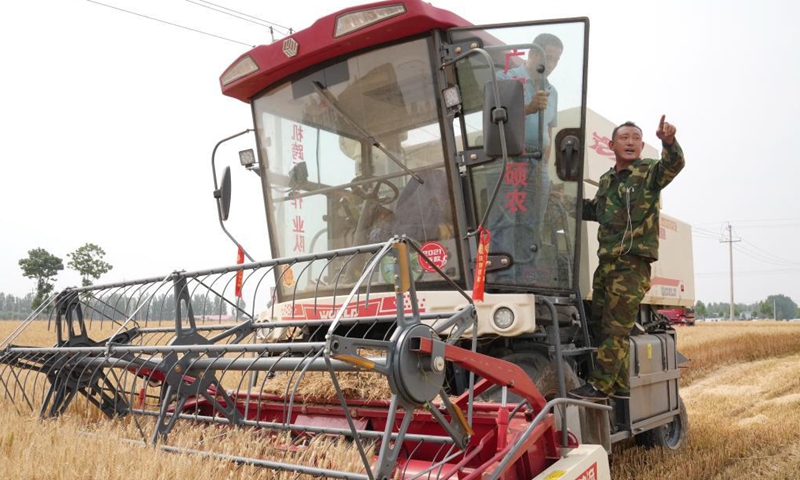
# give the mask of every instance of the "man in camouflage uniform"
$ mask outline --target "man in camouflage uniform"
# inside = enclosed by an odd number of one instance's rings
[[[597,353],[596,369],[590,374],[587,384],[570,392],[570,396],[591,400],[600,400],[610,395],[619,398],[629,397],[629,334],[636,321],[640,302],[650,287],[651,263],[658,259],[659,209],[661,190],[669,184],[682,169],[685,163],[682,150],[675,138],[676,128],[662,116],[656,134],[663,146],[661,160],[641,159],[640,155],[644,146],[641,129],[630,121],[615,128],[609,146],[616,156],[616,165],[601,176],[596,196],[592,199],[584,199],[583,220],[598,222],[599,264],[593,280],[591,331],[600,342]]]

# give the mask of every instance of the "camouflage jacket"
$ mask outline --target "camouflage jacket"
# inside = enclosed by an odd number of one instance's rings
[[[685,162],[682,150],[676,139],[672,146],[663,145],[661,160],[647,159],[638,159],[626,168],[617,173],[614,166],[601,176],[596,196],[592,199],[583,199],[583,220],[599,222],[598,237],[599,248],[597,256],[601,259],[611,259],[624,255],[636,255],[652,261],[658,260],[660,191],[669,184],[684,167]]]

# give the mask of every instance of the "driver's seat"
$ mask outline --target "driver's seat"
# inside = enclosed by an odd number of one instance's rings
[[[394,208],[394,223],[392,227],[392,233],[396,235],[405,235],[421,243],[434,240],[441,240],[453,237],[453,228],[452,215],[449,199],[449,191],[446,173],[444,167],[433,170],[427,170],[418,174],[424,183],[422,184],[412,177],[399,195]]]

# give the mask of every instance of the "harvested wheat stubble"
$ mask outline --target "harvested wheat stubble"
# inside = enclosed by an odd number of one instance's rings
[[[138,443],[121,442],[119,438],[136,438],[136,426],[128,420],[94,422],[75,415],[69,415],[55,420],[41,421],[33,414],[20,415],[0,397],[0,478],[15,479],[67,480],[76,479],[130,480],[133,476],[139,480],[171,480],[177,478],[190,478],[194,480],[311,480],[311,476],[244,465],[237,465],[230,462],[169,453]],[[289,462],[356,473],[364,473],[364,466],[356,449],[345,439],[320,436],[312,438],[267,435],[252,429],[232,429],[203,426],[191,426],[170,437],[169,445],[200,449],[212,444],[216,451],[232,454],[243,452],[269,460]],[[374,443],[365,442],[365,450],[369,459],[375,452]]]
[[[671,454],[657,450],[646,450],[625,442],[615,445],[612,461],[612,477],[616,480],[668,480],[680,478],[706,478],[714,480],[746,480],[755,479],[793,480],[800,477],[800,381],[800,324],[784,322],[720,322],[679,329],[679,350],[693,360],[686,371],[682,372],[681,394],[687,406],[691,431],[688,447]]]
[[[301,375],[301,371],[289,372],[273,372],[262,388],[262,392],[285,396],[298,395],[307,402],[338,402],[339,398],[337,394],[329,372],[306,372]],[[346,399],[355,399],[364,401],[387,400],[391,398],[392,393],[386,377],[378,373],[369,371],[360,370],[349,372],[337,372],[336,377],[342,393]],[[384,362],[386,351],[371,349],[359,349],[358,355]]]
[[[393,395],[385,377],[377,373],[361,372],[338,372],[337,379],[340,387],[345,398],[368,401],[377,400],[388,400]],[[308,401],[338,401],[338,396],[328,372],[307,372],[297,386],[296,394]],[[284,396],[292,395],[300,373],[284,372],[278,372],[267,381],[263,388],[263,392]]]

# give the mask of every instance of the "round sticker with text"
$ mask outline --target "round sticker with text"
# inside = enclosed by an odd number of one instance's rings
[[[448,255],[444,246],[436,242],[427,242],[420,248],[429,261],[442,271],[448,262]],[[422,255],[418,255],[419,265],[427,272],[434,272],[436,271]]]

